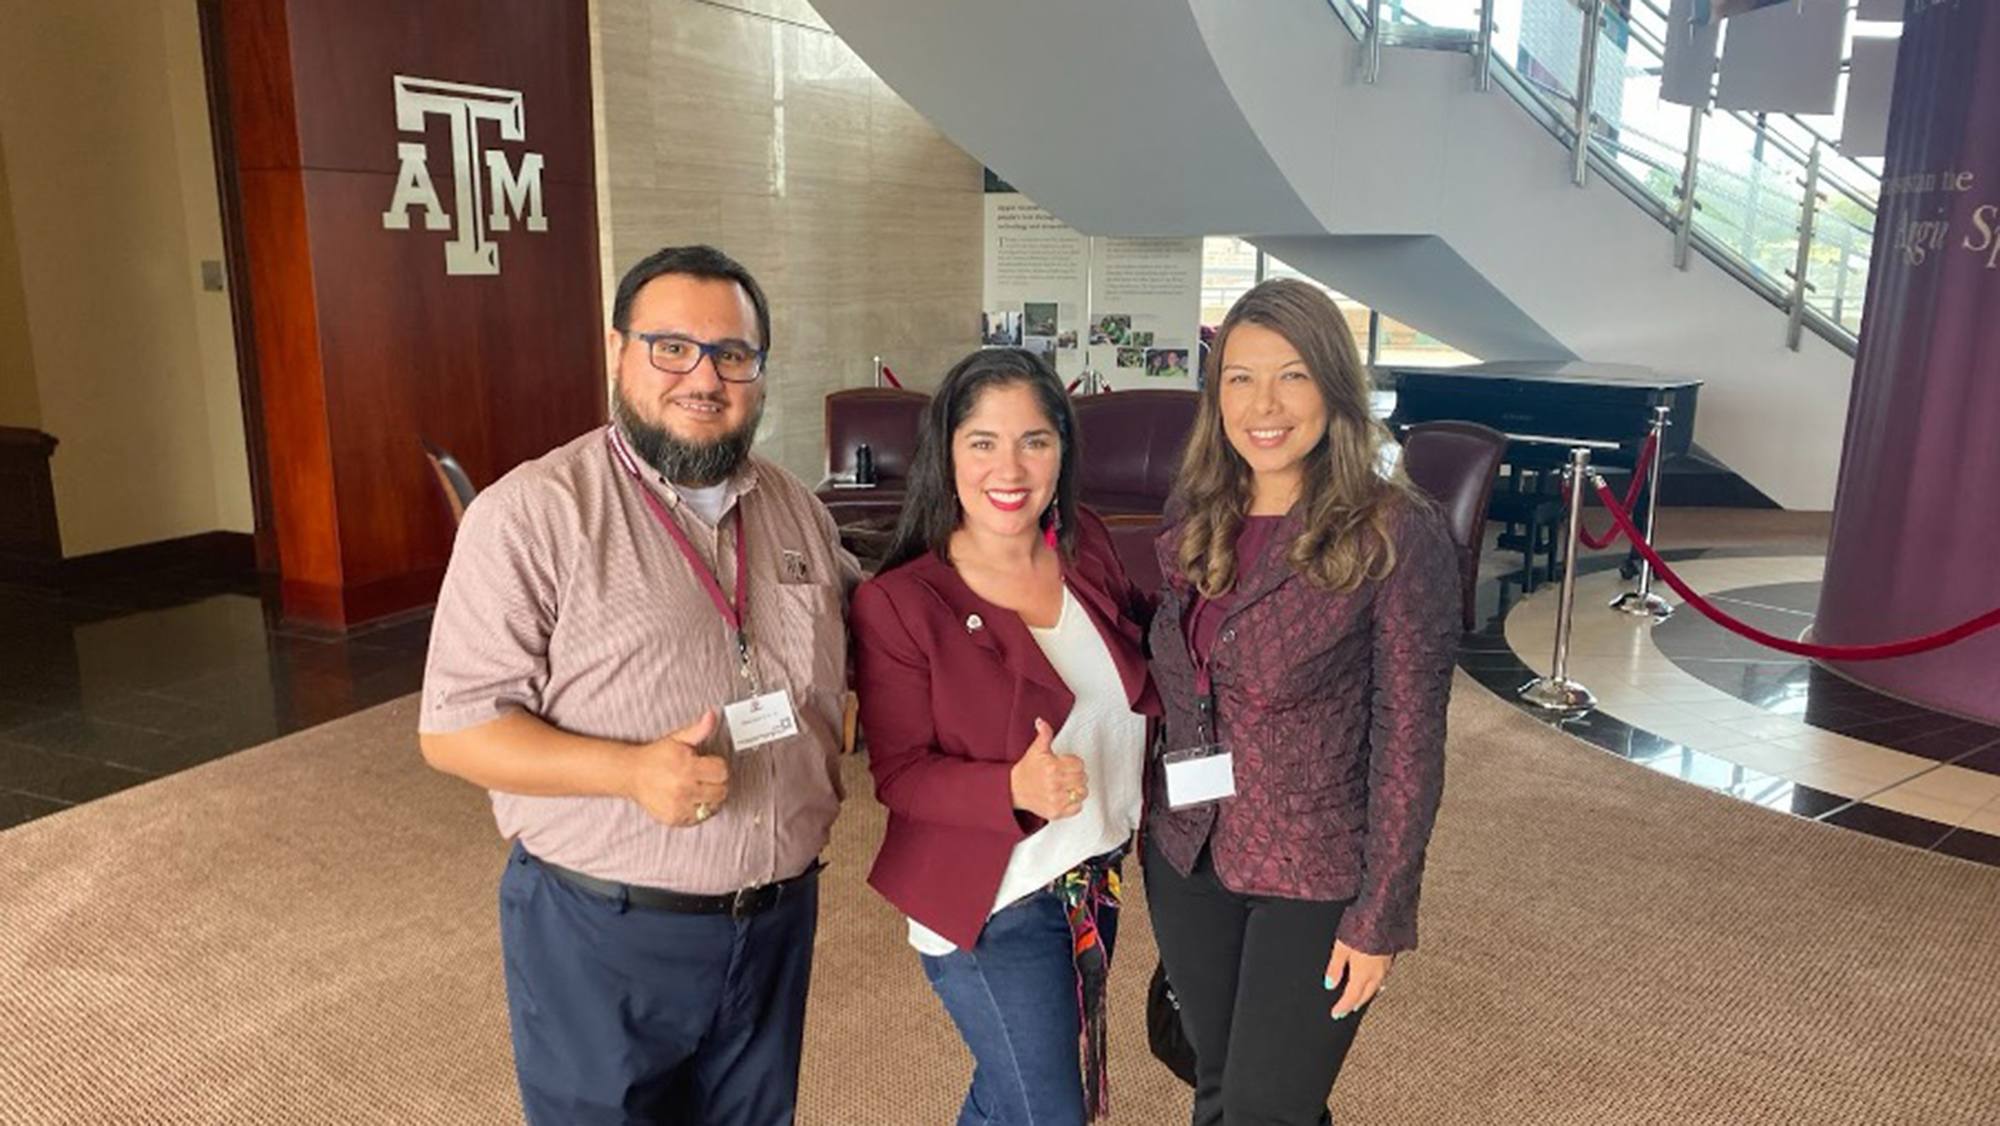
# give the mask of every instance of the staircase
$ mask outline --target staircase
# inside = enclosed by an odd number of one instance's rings
[[[1479,91],[1472,56],[1444,49],[1465,37],[1382,27],[1377,81],[1365,82],[1370,46],[1359,12],[1304,0],[928,0],[925,4],[815,0],[817,11],[886,82],[962,147],[1074,228],[1101,235],[1239,234],[1303,272],[1456,347],[1488,359],[1577,359],[1638,365],[1705,382],[1694,440],[1752,486],[1787,508],[1828,509],[1832,502],[1852,367],[1852,331],[1813,308],[1795,349],[1787,345],[1788,316],[1759,257],[1732,258],[1721,206],[1691,227],[1687,269],[1678,269],[1668,211],[1631,168],[1644,138],[1632,129],[1604,130],[1590,143],[1593,171],[1582,188],[1572,183],[1573,155],[1547,91],[1533,91],[1495,55],[1493,89]]]

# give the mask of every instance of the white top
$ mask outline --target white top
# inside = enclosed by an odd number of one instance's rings
[[[1028,630],[1076,700],[1073,709],[1050,745],[1055,754],[1082,758],[1090,790],[1079,814],[1053,821],[1015,845],[995,898],[993,913],[1038,890],[1085,859],[1107,852],[1125,842],[1138,826],[1141,810],[1145,717],[1131,710],[1121,678],[1107,645],[1083,607],[1065,585],[1062,609],[1054,627]],[[921,953],[939,957],[954,952],[955,945],[913,919],[909,921],[909,943]]]
[[[675,484],[671,486],[675,492],[704,522],[712,527],[719,523],[731,499],[728,490],[728,481],[706,487],[691,487]]]

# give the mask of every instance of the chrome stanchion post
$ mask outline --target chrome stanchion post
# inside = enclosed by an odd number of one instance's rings
[[[883,378],[882,374],[883,368],[882,356],[876,355],[873,358],[873,386],[879,388],[882,386]]]
[[[1673,607],[1664,598],[1652,592],[1653,571],[1650,561],[1642,557],[1638,588],[1633,591],[1623,593],[1611,602],[1610,608],[1625,613],[1661,621],[1672,615]],[[1654,543],[1661,471],[1664,460],[1664,430],[1668,425],[1669,406],[1659,405],[1654,408],[1655,415],[1652,425],[1653,457],[1649,468],[1647,513],[1643,529],[1648,545]]]
[[[1570,484],[1567,543],[1558,613],[1551,675],[1534,679],[1520,690],[1521,698],[1548,710],[1577,711],[1595,707],[1595,698],[1585,686],[1567,677],[1567,663],[1574,602],[1575,580],[1585,478],[1589,470],[1589,449],[1582,447],[1573,448],[1568,476]]]

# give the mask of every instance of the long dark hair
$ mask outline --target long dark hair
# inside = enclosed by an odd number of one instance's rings
[[[1305,458],[1299,501],[1305,524],[1287,552],[1289,564],[1317,588],[1341,592],[1388,575],[1397,558],[1388,530],[1389,515],[1401,504],[1425,504],[1399,466],[1386,476],[1379,470],[1383,445],[1393,439],[1370,411],[1370,380],[1344,316],[1324,291],[1297,279],[1270,279],[1250,289],[1229,311],[1210,348],[1197,414],[1174,491],[1184,512],[1175,559],[1179,575],[1209,598],[1231,590],[1240,576],[1234,545],[1251,502],[1253,472],[1227,440],[1219,405],[1222,366],[1231,332],[1241,324],[1256,324],[1279,334],[1298,352],[1327,408],[1327,432]]]
[[[1077,421],[1068,395],[1058,376],[1040,356],[1020,348],[998,348],[975,351],[947,372],[925,411],[909,474],[905,502],[894,537],[880,569],[885,572],[927,552],[945,557],[952,534],[961,526],[962,514],[956,491],[951,441],[984,392],[993,387],[1021,385],[1032,390],[1057,434],[1060,445],[1060,462],[1054,497],[1040,519],[1044,527],[1057,523],[1057,548],[1066,558],[1074,555],[1077,519],[1076,485],[1080,450]]]

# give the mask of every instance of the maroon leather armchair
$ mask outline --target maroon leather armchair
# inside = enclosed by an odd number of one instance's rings
[[[1198,397],[1192,390],[1123,390],[1074,399],[1082,440],[1080,500],[1107,518],[1119,515],[1160,515],[1166,506],[1193,423]]]
[[[857,388],[830,393],[824,400],[824,430],[826,445],[826,478],[816,492],[839,524],[892,523],[901,509],[922,419],[931,397],[924,393],[892,388]],[[876,482],[872,488],[850,487],[858,447],[864,443],[870,447]]]
[[[1481,424],[1459,421],[1436,421],[1411,426],[1403,440],[1402,465],[1411,481],[1439,505],[1459,556],[1461,584],[1461,613],[1463,630],[1475,629],[1474,595],[1490,498],[1497,473],[1507,448],[1507,436]]]
[[[857,388],[831,393],[824,398],[824,430],[826,441],[826,471],[828,479],[853,475],[855,450],[864,443],[870,447],[878,484],[900,483],[906,480],[915,451],[922,418],[931,396],[920,392],[891,388]]]
[[[1141,515],[1128,514],[1105,516],[1105,521],[1121,563],[1130,581],[1143,593],[1150,597],[1156,597],[1163,583],[1155,547],[1162,523],[1160,516],[1149,514]]]

